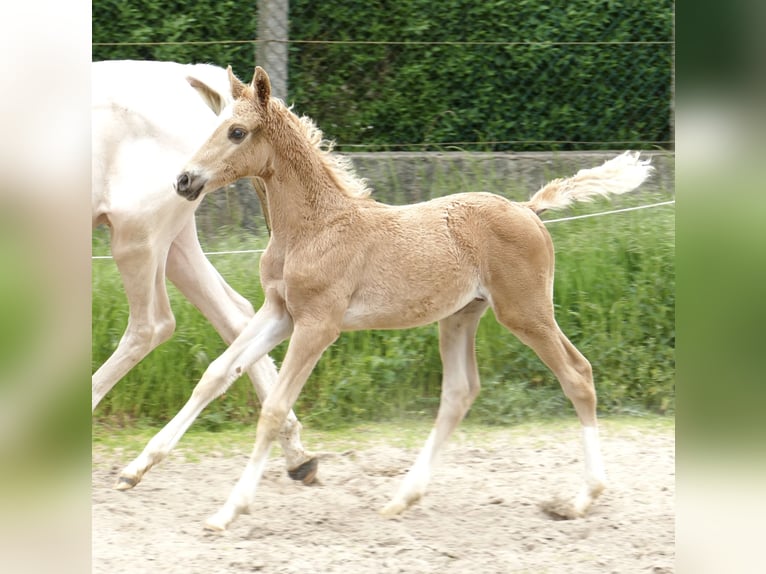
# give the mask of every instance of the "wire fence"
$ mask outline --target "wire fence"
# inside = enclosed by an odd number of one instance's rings
[[[620,150],[673,150],[674,2],[669,0],[634,5],[577,0],[551,4],[543,11],[538,2],[444,2],[358,3],[348,0],[330,0],[320,3],[303,0],[201,0],[174,12],[168,5],[149,0],[99,0],[93,3],[93,59],[154,59],[231,65],[242,79],[249,80],[255,63],[265,66],[271,78],[273,94],[286,100],[297,112],[311,116],[339,151],[358,157],[373,152],[496,152]],[[263,235],[266,229],[254,194],[219,194],[206,200],[197,215],[201,236],[213,236],[227,225]],[[372,178],[383,193],[396,192],[398,196],[375,195],[390,204],[425,200],[442,191],[440,178],[428,178],[432,162],[417,158],[406,174],[398,167],[407,161],[379,162],[385,175]],[[469,163],[439,173],[442,180],[463,183],[459,190],[480,189],[505,194],[506,181],[521,181],[518,176],[487,174]],[[363,178],[371,161],[361,160]],[[659,188],[669,191],[673,185],[663,181]],[[531,189],[540,179],[526,178]]]
[[[544,11],[538,2],[504,2],[468,3],[452,0],[441,2],[368,3],[363,6],[349,0],[330,0],[320,3],[303,0],[261,0],[257,2],[202,0],[175,14],[149,0],[99,1],[93,4],[93,59],[135,58],[209,62],[224,66],[231,64],[240,77],[249,81],[254,63],[262,64],[270,74],[274,94],[295,105],[296,111],[311,116],[341,151],[377,151],[384,150],[545,151],[673,148],[674,3],[670,0],[632,5],[577,0],[549,4]]]
[[[403,41],[387,40],[383,41],[351,40],[304,40],[286,39],[274,40],[244,39],[242,40],[222,40],[131,42],[93,42],[91,46],[100,47],[113,47],[142,46],[146,47],[159,46],[203,46],[248,45],[257,46],[264,43],[275,43],[299,45],[304,44],[335,45],[354,45],[429,46],[537,46],[548,47],[586,45],[609,46],[634,45],[657,46],[673,46],[673,41],[634,41],[630,42],[610,41],[574,41],[568,42],[546,41]]]

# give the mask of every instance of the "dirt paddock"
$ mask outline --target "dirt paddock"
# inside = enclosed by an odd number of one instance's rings
[[[586,518],[569,521],[553,520],[540,509],[540,504],[558,495],[575,494],[582,472],[582,456],[577,425],[542,425],[533,432],[458,430],[441,459],[425,498],[400,517],[385,520],[376,513],[394,493],[406,469],[414,460],[417,449],[384,442],[364,444],[351,450],[306,442],[310,448],[322,452],[317,485],[307,487],[290,481],[280,457],[271,458],[257,495],[259,508],[235,521],[225,534],[205,533],[201,523],[223,503],[247,461],[246,448],[232,454],[188,452],[180,445],[177,452],[145,476],[143,482],[127,493],[111,490],[116,476],[130,458],[118,449],[94,445],[92,481],[93,574],[218,573],[338,573],[361,574],[406,573],[656,573],[674,572],[674,431],[672,425],[631,425],[630,420],[602,426],[603,449],[610,485]]]

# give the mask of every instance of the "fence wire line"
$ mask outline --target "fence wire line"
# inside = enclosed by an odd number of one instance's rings
[[[268,39],[264,40],[252,39],[250,40],[169,41],[102,42],[93,42],[91,46],[107,46],[118,47],[122,46],[211,45],[272,43],[297,44],[357,45],[385,45],[408,46],[561,46],[588,45],[614,46],[625,45],[672,45],[673,41],[385,41],[343,40],[294,40]]]
[[[670,200],[668,201],[645,205],[626,208],[591,214],[587,214],[555,219],[543,220],[543,223],[547,224],[588,218],[619,213],[639,210],[675,204],[675,200]]]
[[[646,209],[670,205],[675,204],[675,200],[668,201],[645,205],[625,208],[603,212],[573,216],[555,219],[543,220],[544,224],[556,223],[575,220],[615,214]],[[237,250],[225,251],[203,252],[207,256],[220,255],[243,254],[263,253],[266,249],[253,249],[251,250]],[[92,256],[92,260],[97,260],[114,259],[109,255],[103,255],[99,256]]]

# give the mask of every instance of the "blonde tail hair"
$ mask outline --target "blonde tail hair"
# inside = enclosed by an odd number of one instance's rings
[[[571,177],[555,179],[549,182],[533,195],[531,199],[523,204],[539,214],[546,210],[564,208],[576,202],[593,200],[597,196],[605,197],[610,195],[627,193],[637,188],[647,179],[654,169],[650,164],[650,160],[639,160],[639,152],[627,151],[597,167],[581,170]]]

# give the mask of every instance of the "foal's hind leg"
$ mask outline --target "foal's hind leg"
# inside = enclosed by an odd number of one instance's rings
[[[585,461],[585,483],[572,503],[556,502],[544,510],[564,518],[574,518],[584,516],[589,506],[601,493],[605,487],[606,477],[600,450],[596,411],[596,396],[590,364],[561,331],[555,320],[551,299],[547,297],[514,298],[509,296],[499,303],[493,301],[494,310],[499,321],[536,352],[542,361],[551,369],[558,379],[566,396],[572,401],[582,426]]]
[[[421,498],[425,492],[430,479],[432,467],[436,458],[452,432],[462,420],[479,392],[480,384],[475,354],[475,336],[479,321],[489,304],[483,300],[476,300],[455,314],[439,322],[440,350],[443,367],[442,391],[440,405],[435,425],[416,461],[405,477],[395,497],[380,512],[385,516],[392,516],[398,514]]]

